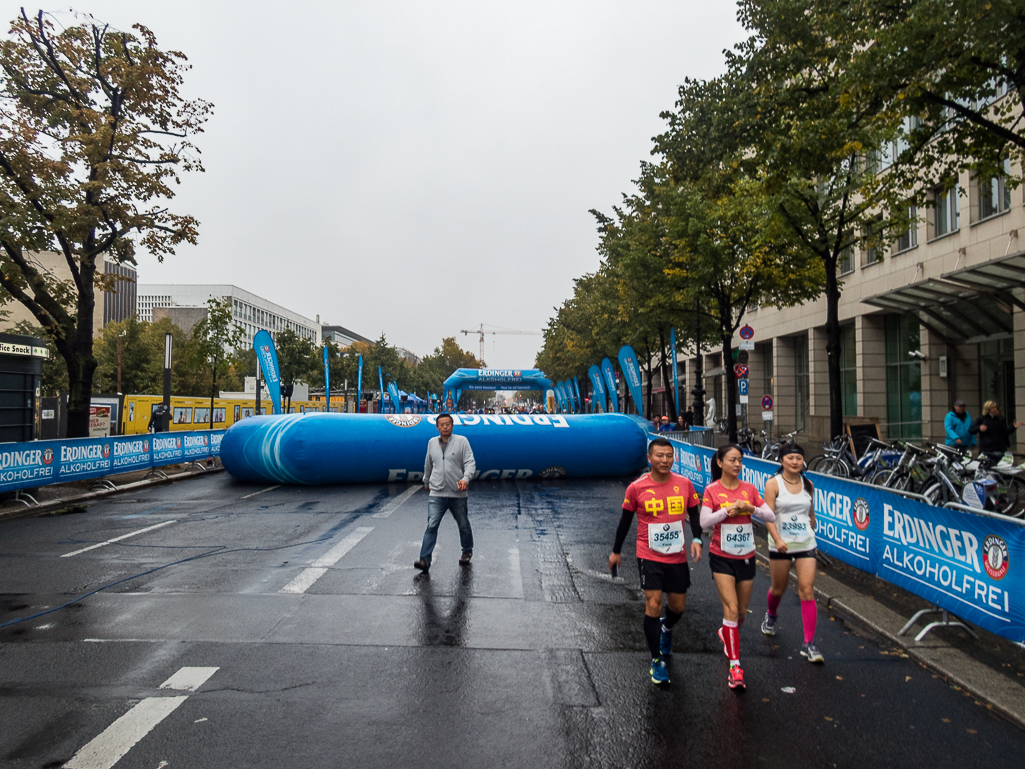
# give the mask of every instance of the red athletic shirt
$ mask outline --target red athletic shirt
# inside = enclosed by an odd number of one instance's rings
[[[685,563],[687,559],[684,535],[687,508],[699,506],[699,498],[690,480],[672,472],[668,481],[660,484],[653,481],[647,472],[627,488],[622,508],[635,513],[638,520],[636,554],[638,558],[666,563]],[[655,546],[667,550],[676,550],[679,545],[678,552],[660,552],[649,547],[649,537],[655,541]],[[649,532],[649,526],[654,528]]]
[[[737,501],[747,501],[757,508],[763,504],[763,500],[755,487],[750,483],[741,481],[736,489],[726,489],[719,480],[706,486],[701,507],[707,506],[714,512]],[[727,552],[723,549],[721,539],[723,526],[727,526],[727,535],[745,534],[751,530],[751,515],[731,517],[714,526],[712,538],[709,547],[709,553],[728,558],[742,559],[752,557],[755,550],[753,537],[750,538],[750,550],[743,553],[736,550],[746,550],[746,545],[742,547],[727,544],[735,552]]]

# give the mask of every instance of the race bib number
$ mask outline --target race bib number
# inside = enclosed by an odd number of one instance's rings
[[[753,535],[753,527],[751,523],[742,524],[722,524],[720,531],[720,548],[723,553],[734,556],[747,556],[755,551]]]
[[[795,521],[782,520],[777,528],[784,542],[788,543],[796,543],[803,542],[809,539],[810,527],[808,521],[803,520]]]
[[[684,542],[683,523],[681,519],[670,522],[650,523],[647,528],[648,534],[648,546],[651,551],[666,555],[680,552],[683,548]]]

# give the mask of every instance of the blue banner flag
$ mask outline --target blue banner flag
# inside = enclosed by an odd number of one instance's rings
[[[385,393],[385,389],[383,381],[383,375],[382,370],[379,364],[379,375],[380,397],[380,405],[381,413],[384,413],[385,406],[384,403]]]
[[[390,382],[388,385],[388,390],[389,396],[392,402],[394,413],[401,413],[401,405],[399,392],[395,382]]]
[[[630,345],[625,345],[619,350],[618,359],[631,397],[638,415],[644,415],[640,368],[635,351]]]
[[[597,411],[606,412],[605,397],[605,391],[602,379],[602,374],[597,365],[593,365],[589,368],[588,375],[592,385],[592,412]]]
[[[575,406],[572,389],[572,384],[570,380],[566,380],[562,383],[563,387],[564,398],[566,402],[566,409],[568,413],[573,413],[575,410]]]
[[[579,413],[584,413],[584,402],[581,396],[579,385],[578,377],[574,376],[573,381],[573,388],[578,406]]]
[[[262,371],[267,389],[272,401],[274,414],[281,414],[281,391],[280,372],[276,350],[272,336],[266,329],[261,329],[254,335],[253,346]]]
[[[357,390],[356,408],[356,412],[359,413],[361,405],[363,366],[363,357],[360,353],[358,356]]]
[[[614,371],[612,362],[607,357],[602,360],[601,369],[604,376],[608,394],[610,411],[614,413],[619,411],[618,395]]]
[[[563,381],[556,384],[556,394],[559,408],[562,412],[566,412],[568,410],[567,405],[567,400]]]
[[[330,411],[330,392],[331,394],[330,384],[329,351],[327,343],[325,342],[323,350],[324,377],[325,385],[325,411]]]
[[[674,402],[677,415],[682,414],[684,410],[681,407],[679,396],[679,379],[678,372],[677,349],[675,333],[675,329],[671,329],[670,339],[671,349],[671,361],[673,373]]]

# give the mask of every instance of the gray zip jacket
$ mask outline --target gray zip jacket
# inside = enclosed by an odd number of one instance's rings
[[[457,489],[457,483],[461,480],[470,481],[476,473],[476,465],[472,450],[468,441],[464,436],[452,434],[447,443],[442,444],[439,435],[429,440],[424,471],[424,483],[429,486],[430,496],[447,497],[466,497],[468,492]]]

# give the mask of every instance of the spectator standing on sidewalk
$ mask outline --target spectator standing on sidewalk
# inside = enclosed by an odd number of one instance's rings
[[[972,420],[966,409],[966,403],[959,398],[954,404],[953,408],[945,417],[944,424],[946,436],[945,445],[967,448],[976,446],[976,436],[971,434]]]
[[[1010,435],[1023,425],[1022,421],[1014,421],[1010,426],[1002,415],[996,402],[991,400],[983,403],[983,414],[971,425],[970,432],[978,435],[980,454],[985,454],[994,462],[998,462],[1010,446]]]
[[[475,460],[468,440],[463,436],[453,434],[454,420],[450,414],[442,413],[435,419],[439,435],[429,441],[425,462],[424,485],[429,492],[428,505],[428,523],[424,535],[419,559],[414,563],[414,567],[424,572],[429,571],[441,521],[447,511],[451,512],[458,525],[462,552],[459,563],[464,566],[469,564],[473,550],[473,537],[467,509],[467,491],[469,482],[476,472]]]

